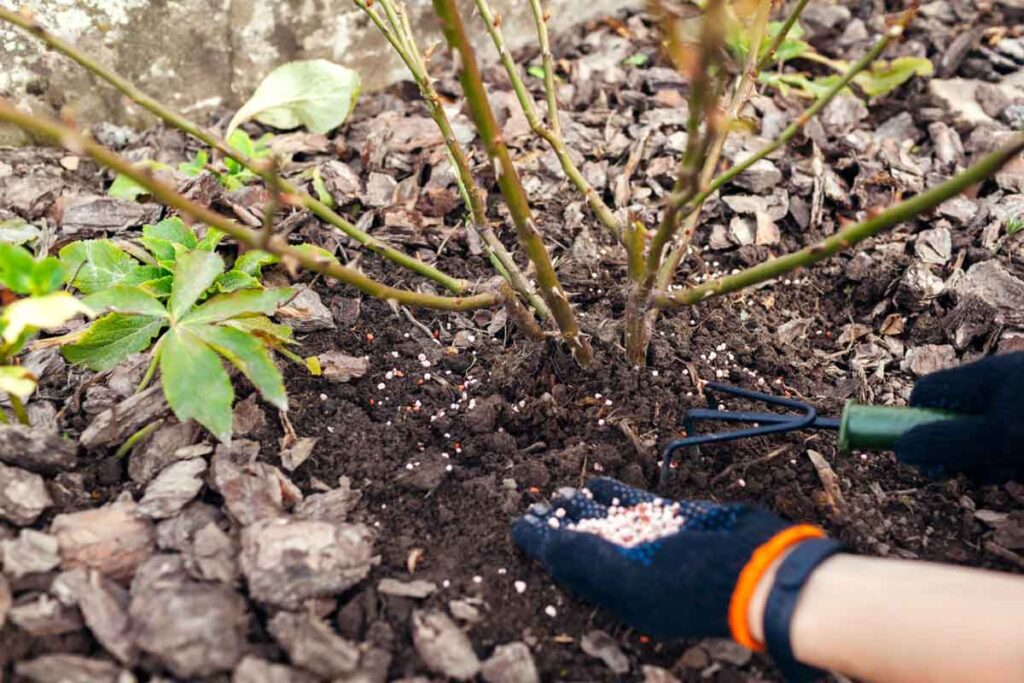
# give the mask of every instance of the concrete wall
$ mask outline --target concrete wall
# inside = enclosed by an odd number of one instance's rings
[[[221,105],[234,106],[245,100],[262,77],[275,66],[298,58],[323,57],[360,70],[366,88],[381,87],[404,77],[404,68],[352,0],[2,0],[3,7],[28,6],[42,23],[143,88],[147,92],[179,109],[189,111]],[[34,109],[51,112],[63,109],[83,122],[110,121],[140,125],[148,122],[140,111],[70,61],[40,49],[40,44],[11,26],[0,26],[0,94]],[[550,0],[553,29],[612,12],[637,0]],[[525,0],[491,0],[502,15],[506,37],[514,46],[532,40],[532,18]],[[429,0],[406,0],[424,48],[440,38]],[[18,134],[0,129],[0,144],[18,142]],[[494,50],[482,50],[480,55],[490,57]],[[467,22],[473,20],[466,0]],[[487,39],[481,26],[477,37]]]

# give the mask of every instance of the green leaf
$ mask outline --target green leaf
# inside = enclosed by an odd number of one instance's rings
[[[293,296],[295,292],[289,288],[276,288],[272,289],[249,289],[215,296],[190,312],[181,319],[181,323],[191,325],[213,323],[244,315],[261,314],[268,315],[274,313],[279,305]]]
[[[526,70],[529,75],[535,78],[539,79],[543,79],[545,76],[545,71],[543,67],[539,65],[531,65]]]
[[[265,316],[261,315],[254,315],[232,318],[224,322],[223,325],[233,327],[252,334],[258,337],[268,344],[274,346],[298,343],[293,340],[293,332],[291,328],[285,325],[275,323]]]
[[[188,329],[239,369],[253,384],[267,401],[282,410],[287,410],[287,397],[281,372],[275,365],[263,343],[257,338],[236,328],[210,325],[199,325]]]
[[[192,161],[188,162],[183,162],[179,164],[178,169],[180,172],[190,177],[195,177],[201,174],[209,162],[209,154],[204,150],[200,150]]]
[[[132,353],[140,352],[148,348],[167,321],[163,318],[115,313],[111,313],[93,322],[76,342],[63,348],[62,353],[69,362],[82,365],[93,371],[103,371],[114,367]]]
[[[1014,216],[1007,219],[1005,226],[1006,233],[1008,236],[1013,235],[1024,230],[1024,216]]]
[[[259,289],[263,287],[258,279],[250,275],[234,270],[232,270],[219,276],[215,284],[216,289],[221,292],[226,293],[247,289]]]
[[[72,285],[85,294],[90,294],[116,284],[124,282],[139,265],[137,261],[108,240],[85,240],[71,243],[60,250],[59,255],[67,272],[75,276]]]
[[[250,249],[238,257],[233,265],[232,270],[256,277],[262,276],[262,267],[278,263],[281,260],[277,256],[258,249]]]
[[[43,233],[39,228],[19,218],[7,220],[0,220],[0,242],[4,242],[19,245],[34,241]]]
[[[168,307],[173,319],[179,319],[191,309],[206,290],[210,288],[225,268],[223,259],[213,252],[191,251],[178,258],[174,271],[174,279]]]
[[[173,217],[162,220],[154,225],[147,224],[143,226],[143,235],[164,240],[184,246],[189,249],[195,248],[198,243],[198,239],[192,229],[188,226],[178,217]]]
[[[33,373],[22,367],[16,366],[0,366],[0,390],[8,394],[16,396],[22,400],[27,400],[36,388],[37,380]]]
[[[30,252],[23,247],[0,241],[0,285],[20,294],[43,295],[54,291],[60,287],[65,277],[65,271],[60,261],[52,257],[46,257],[37,261]]]
[[[622,64],[626,66],[643,67],[650,63],[650,56],[647,54],[642,52],[638,52],[623,60]]]
[[[119,313],[144,315],[166,318],[168,314],[165,308],[154,296],[140,288],[123,285],[118,285],[88,296],[82,302],[95,310],[108,310]]]
[[[923,76],[931,76],[934,72],[934,66],[928,59],[920,57],[900,57],[888,62],[881,60],[874,63],[869,70],[862,72],[854,77],[854,82],[870,97],[876,97],[890,93],[916,75]]]
[[[173,217],[159,222],[155,225],[144,225],[143,230],[143,236],[140,240],[160,263],[169,265],[174,263],[180,256],[198,245],[198,239],[190,228],[179,218]]]
[[[225,233],[215,228],[207,228],[207,231],[203,238],[199,241],[195,248],[204,251],[214,251],[216,248],[226,235]]]
[[[242,154],[253,159],[256,155],[256,147],[250,136],[243,130],[233,130],[228,137],[228,145]],[[232,158],[228,157],[225,160],[225,165],[230,171],[235,172],[241,171],[245,168]]]
[[[335,208],[336,204],[324,180],[319,167],[312,168],[312,184],[315,191],[320,202],[331,209]]]
[[[217,354],[190,331],[182,329],[170,329],[162,339],[159,359],[162,385],[169,404],[177,418],[183,422],[192,418],[205,427],[220,441],[229,441],[232,427],[232,405],[234,394],[230,379]]]
[[[8,344],[14,343],[26,331],[30,332],[39,329],[53,329],[61,326],[76,316],[82,314],[93,316],[92,310],[81,301],[68,292],[56,292],[42,296],[35,296],[18,300],[7,306],[0,315],[0,321],[3,325],[2,338]]]
[[[121,174],[117,174],[112,184],[108,189],[107,194],[112,197],[124,200],[133,201],[137,200],[140,196],[148,196],[150,191],[126,175]],[[156,171],[169,170],[170,166],[160,162],[150,160],[146,160],[135,164],[136,168],[152,172]]]
[[[303,126],[314,133],[327,133],[342,124],[348,117],[357,101],[360,90],[360,78],[357,72],[322,59],[285,63],[266,76],[247,103],[235,114],[228,127],[229,135],[243,122],[254,119],[266,125],[281,129],[291,129]]]
[[[173,288],[174,276],[169,274],[164,276],[144,281],[138,285],[142,289],[148,293],[158,298],[165,298],[170,296]]]

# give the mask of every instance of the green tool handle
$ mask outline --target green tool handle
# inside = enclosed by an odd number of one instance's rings
[[[845,406],[840,419],[838,442],[839,452],[847,454],[854,450],[888,450],[903,434],[916,426],[942,420],[955,419],[963,415],[937,409],[864,405],[849,401]]]

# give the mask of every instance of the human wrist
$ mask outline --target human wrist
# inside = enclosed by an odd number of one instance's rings
[[[775,581],[778,570],[782,563],[793,551],[798,546],[794,546],[788,549],[773,562],[765,572],[757,586],[749,603],[747,611],[747,617],[751,635],[760,643],[765,643],[764,630],[764,613],[768,598]]]

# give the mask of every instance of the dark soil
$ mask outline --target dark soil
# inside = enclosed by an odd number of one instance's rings
[[[559,270],[595,346],[597,363],[583,371],[558,345],[529,342],[493,312],[459,315],[396,311],[380,301],[354,299],[352,290],[318,280],[314,288],[334,314],[339,328],[300,338],[303,356],[337,350],[371,359],[365,378],[334,385],[289,365],[290,420],[299,435],[318,438],[314,455],[291,476],[307,495],[346,477],[364,496],[353,517],[375,527],[381,561],[367,580],[328,609],[329,620],[345,638],[378,644],[393,655],[388,680],[426,674],[409,634],[410,612],[421,605],[445,610],[453,598],[479,597],[482,619],[466,629],[482,659],[501,644],[520,639],[529,645],[544,680],[590,681],[621,680],[604,663],[581,652],[579,639],[594,628],[610,633],[629,657],[635,681],[646,663],[664,667],[683,680],[780,680],[767,657],[711,658],[693,642],[655,642],[564,592],[511,545],[508,526],[530,504],[599,474],[647,488],[655,486],[662,447],[681,433],[680,414],[702,403],[695,381],[714,380],[798,398],[836,416],[846,400],[902,404],[915,380],[906,352],[924,344],[946,345],[957,301],[950,292],[923,304],[897,295],[898,283],[913,263],[915,234],[946,220],[930,216],[868,243],[860,256],[846,254],[780,283],[662,316],[647,369],[625,363],[615,327],[623,309],[623,263],[611,256],[582,259],[590,218],[570,219],[580,205],[569,190],[533,167],[545,188],[535,207],[550,238],[564,246]],[[1013,512],[1024,504],[1019,485],[978,487],[961,478],[931,483],[884,452],[839,456],[832,433],[801,433],[734,443],[682,454],[665,491],[671,496],[756,503],[794,520],[818,523],[857,553],[962,564],[1022,573],[1024,564],[1012,550],[993,555],[993,531],[974,511]],[[708,230],[698,231],[699,256],[687,262],[689,277],[736,268],[814,241],[872,207],[877,195],[891,200],[893,188],[865,187],[868,162],[839,135],[824,133],[826,162],[854,189],[846,204],[827,200],[822,223],[803,228],[792,212],[779,221],[781,244],[708,250]],[[367,97],[331,151],[366,175],[368,135],[380,113],[423,114],[404,87]],[[955,229],[952,257],[933,269],[943,280],[981,260],[995,258],[1019,278],[1024,272],[1019,241],[993,251],[985,240],[985,214]],[[81,470],[94,503],[110,501],[124,490],[142,492],[105,453],[93,453]],[[101,653],[84,630],[77,638],[26,640],[9,635],[19,648],[7,664],[49,652]],[[922,82],[915,81],[876,105],[856,130],[871,131],[914,102],[929,105]],[[635,19],[596,24],[561,39],[561,51],[573,58],[598,48],[599,36],[642,25]],[[956,357],[961,363],[1019,342],[992,317]],[[424,601],[378,595],[377,582],[386,578],[433,580],[441,588]],[[641,111],[648,105],[613,95],[613,84],[600,87],[593,109],[577,101],[578,118],[597,121],[612,109]],[[487,276],[458,234],[437,259],[449,272]],[[129,149],[141,156],[180,158],[184,148],[177,135],[152,133]],[[253,603],[252,649],[275,662],[288,660],[264,629],[269,613]],[[792,181],[794,170],[806,168],[814,143],[804,140],[777,162],[794,197],[807,196]],[[282,426],[266,406],[267,426],[249,437],[261,442],[261,461],[277,464]],[[805,453],[821,452],[839,478],[843,500],[828,501],[819,474]],[[55,169],[58,154],[5,151],[1,157],[23,174],[34,164]],[[914,45],[934,57],[950,22],[937,21],[911,34]],[[911,110],[925,158],[933,154],[926,127],[946,114],[934,105]],[[95,168],[86,163],[75,173],[60,171],[66,184],[83,193],[102,191]],[[47,398],[64,402],[81,373],[53,378]],[[432,256],[444,226],[424,227],[411,242]],[[76,433],[88,423],[77,402],[67,402],[64,427]],[[318,224],[306,224],[296,234],[324,243],[332,240]],[[395,270],[367,258],[360,266],[393,282]],[[993,203],[1012,195],[988,182],[977,194]],[[906,322],[903,333],[882,333],[883,320],[894,313]],[[715,202],[706,222],[729,224],[730,210]],[[1006,16],[971,14],[977,27],[1002,25]],[[961,69],[982,69],[986,53],[975,51]],[[384,164],[387,172],[405,178],[414,170]],[[219,505],[219,495],[206,489],[202,500]],[[819,30],[814,37],[823,46],[834,33]],[[77,498],[61,504],[68,510],[86,506]],[[649,33],[637,48],[654,53]],[[641,84],[635,92],[646,101],[653,94]],[[852,334],[851,323],[867,326],[862,335]],[[425,178],[422,156],[410,155]],[[992,74],[955,72],[986,79]]]

